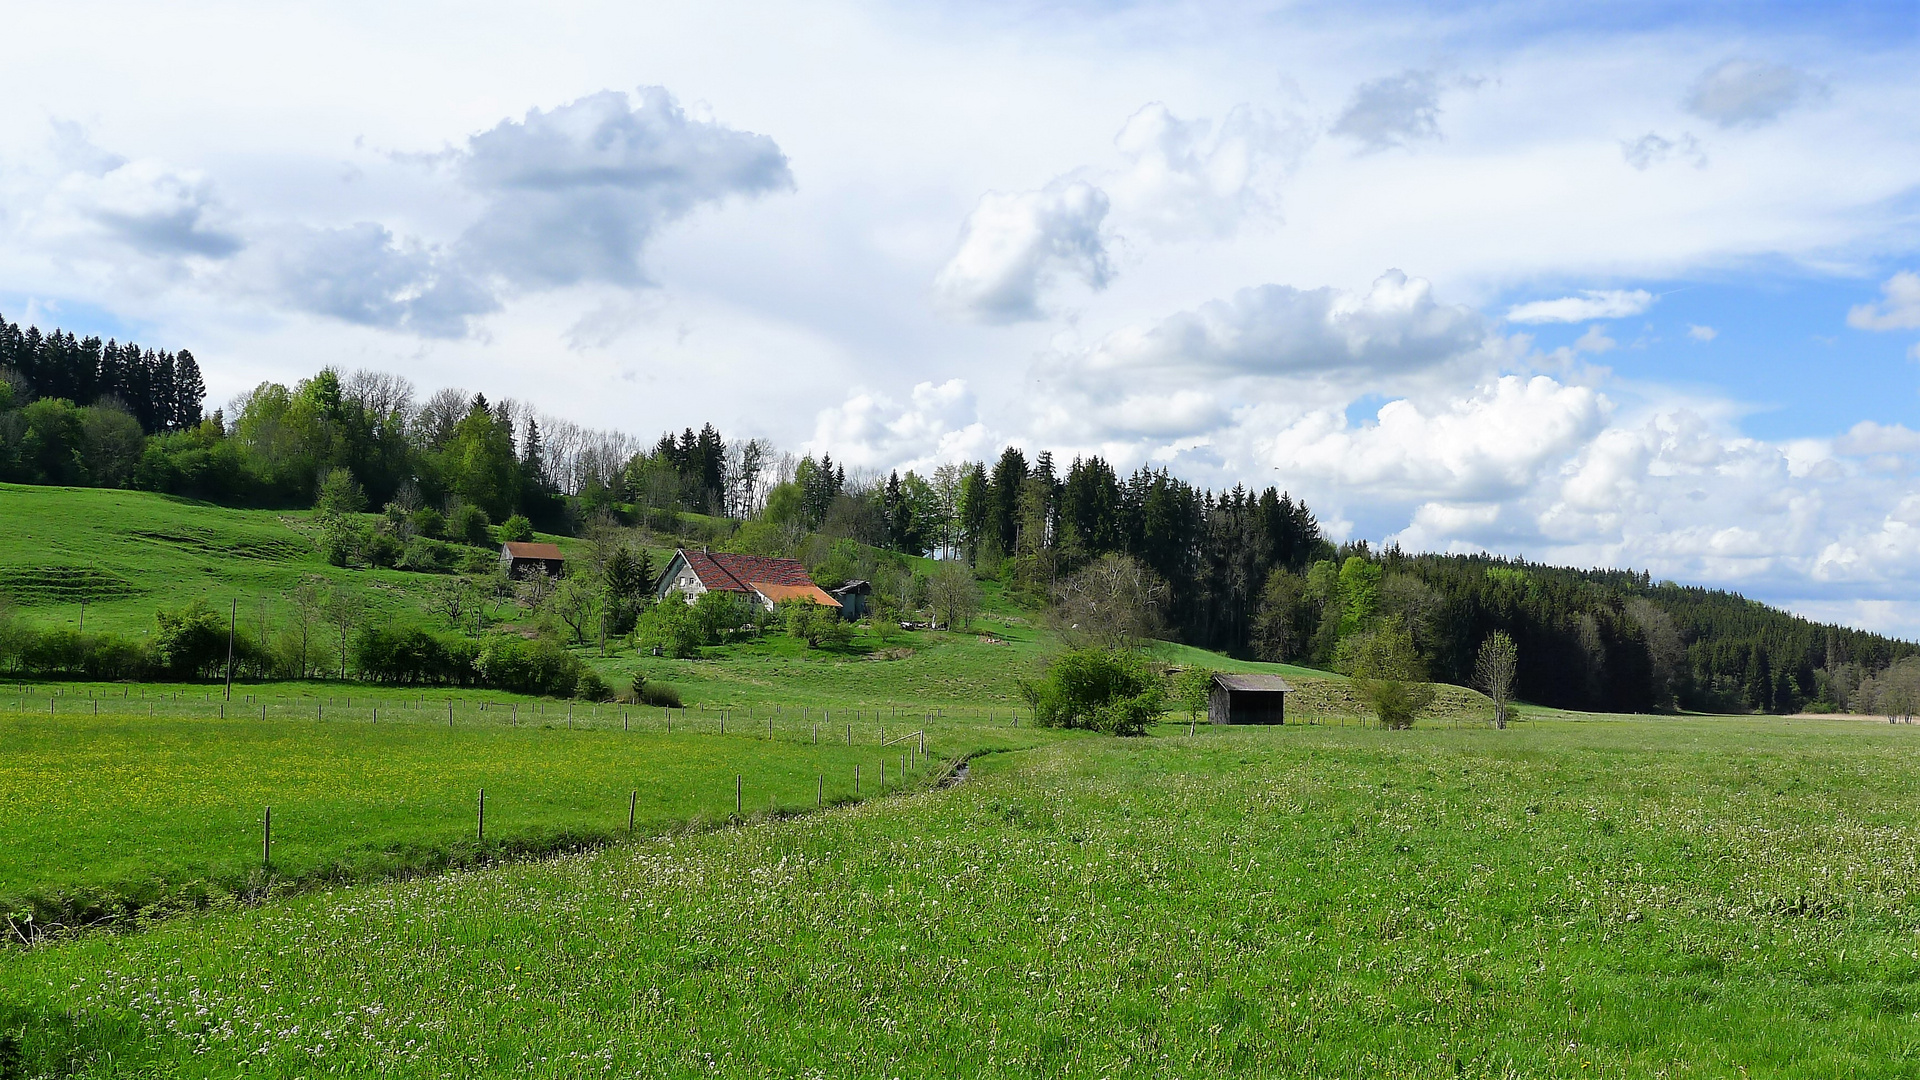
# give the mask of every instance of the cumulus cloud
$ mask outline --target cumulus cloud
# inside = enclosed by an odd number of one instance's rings
[[[444,251],[398,238],[380,224],[364,222],[341,228],[288,227],[277,231],[261,257],[278,299],[300,310],[358,325],[410,332],[431,337],[457,337],[466,334],[469,318],[498,309],[494,294]]]
[[[1653,131],[1633,140],[1624,140],[1620,143],[1624,160],[1635,169],[1643,171],[1672,157],[1678,157],[1689,162],[1697,168],[1703,168],[1709,163],[1700,142],[1691,133],[1683,133],[1677,140],[1669,139]]]
[[[165,257],[196,256],[219,259],[236,253],[245,243],[232,227],[210,181],[195,172],[173,170],[158,162],[144,160],[126,163],[99,177],[72,176],[61,187],[61,194],[73,210],[98,225],[106,233],[141,253]]]
[[[1156,101],[1131,116],[1114,140],[1127,161],[1125,167],[1101,181],[1120,217],[1160,239],[1178,239],[1193,236],[1223,237],[1231,234],[1245,217],[1273,212],[1276,199],[1261,183],[1296,162],[1311,136],[1297,119],[1282,120],[1245,104],[1234,108],[1217,128],[1206,119],[1184,120]]]
[[[1840,453],[1854,455],[1910,454],[1920,453],[1920,433],[1899,424],[1883,425],[1873,421],[1861,421],[1835,442],[1834,449]]]
[[[1357,140],[1366,150],[1375,151],[1410,145],[1415,142],[1439,138],[1439,83],[1435,72],[1410,69],[1399,74],[1380,78],[1359,85],[1331,129],[1332,133]]]
[[[1009,323],[1043,318],[1042,297],[1061,278],[1076,278],[1097,291],[1109,283],[1113,271],[1102,227],[1111,203],[1105,191],[1081,180],[1024,192],[992,192],[983,197],[964,225],[958,249],[934,281],[934,289],[942,307],[954,315],[988,323]]]
[[[808,450],[829,452],[846,465],[874,469],[916,469],[924,473],[941,463],[981,457],[991,449],[991,437],[979,417],[976,399],[964,380],[950,379],[943,383],[923,382],[915,386],[906,404],[879,393],[858,390],[839,405],[819,412]]]
[[[1098,292],[1114,278],[1115,228],[1122,227],[1162,240],[1228,237],[1248,218],[1273,215],[1278,203],[1272,187],[1311,142],[1311,134],[1298,118],[1281,119],[1245,104],[1235,107],[1217,127],[1207,119],[1183,120],[1160,102],[1151,102],[1129,117],[1113,140],[1124,161],[1118,169],[1080,169],[1037,190],[986,193],[964,222],[956,251],[934,279],[936,303],[950,315],[984,323],[1003,324],[1047,318],[1047,297],[1063,282],[1076,281]]]
[[[1427,367],[1474,350],[1488,338],[1487,322],[1473,309],[1436,301],[1430,282],[1390,269],[1363,294],[1323,287],[1311,291],[1271,284],[1239,290],[1231,299],[1213,301],[1148,327],[1123,330],[1109,336],[1087,355],[1083,364],[1088,372],[1150,367],[1266,375],[1380,372],[1402,372]]]
[[[1881,301],[1854,306],[1848,312],[1847,323],[1854,328],[1872,330],[1920,329],[1920,275],[1912,271],[1900,271],[1883,283]]]
[[[1343,410],[1315,410],[1266,440],[1262,456],[1290,481],[1316,487],[1338,486],[1366,491],[1373,496],[1484,502],[1520,494],[1584,445],[1602,426],[1612,406],[1591,388],[1564,385],[1547,376],[1505,376],[1466,397],[1435,406],[1400,398],[1379,408],[1374,423],[1350,428]]]
[[[1771,122],[1807,98],[1824,91],[1824,84],[1793,67],[1734,57],[1706,71],[1694,85],[1684,102],[1687,110],[1724,128],[1761,126]]]
[[[1644,290],[1585,290],[1581,295],[1524,303],[1510,308],[1505,317],[1507,321],[1519,323],[1572,323],[1628,317],[1644,313],[1656,299],[1652,294]]]
[[[177,168],[157,159],[130,160],[96,146],[81,125],[56,119],[52,123],[51,151],[60,171],[32,214],[32,231],[38,240],[55,244],[74,254],[90,253],[110,258],[113,251],[129,251],[164,262],[191,256],[219,260],[245,247],[232,216],[209,179],[197,171]]]
[[[604,90],[550,110],[536,109],[471,137],[455,161],[462,181],[485,198],[485,208],[460,241],[464,256],[514,285],[551,288],[590,280],[628,286],[647,283],[640,256],[649,240],[662,227],[706,204],[792,189],[794,182],[785,156],[772,138],[690,118],[666,89],[647,86],[635,96]]]
[[[1689,324],[1687,330],[1687,336],[1694,341],[1704,343],[1713,341],[1718,335],[1718,331],[1711,326],[1696,324]]]

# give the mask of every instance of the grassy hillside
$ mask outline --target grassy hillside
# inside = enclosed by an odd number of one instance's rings
[[[0,961],[0,1028],[20,1038],[26,1073],[185,1077],[257,1074],[899,1076],[1852,1076],[1912,1074],[1920,966],[1914,955],[1920,840],[1912,815],[1915,729],[1776,720],[1541,722],[1514,730],[1223,729],[1131,740],[1073,739],[980,760],[960,787],[821,815],[426,880],[346,889],[15,953]]]
[[[198,600],[223,610],[237,598],[242,621],[277,621],[288,614],[286,595],[307,577],[364,591],[377,610],[424,618],[422,589],[435,576],[388,570],[345,570],[328,565],[317,551],[310,511],[237,510],[146,492],[0,484],[0,594],[26,617],[42,625],[78,627],[84,600],[86,628],[139,635],[152,631],[155,610],[181,607]]]
[[[376,569],[342,569],[325,564],[314,541],[311,512],[236,510],[150,493],[95,489],[0,485],[0,593],[36,624],[78,626],[84,598],[86,626],[139,636],[153,631],[155,611],[201,600],[218,609],[237,599],[243,626],[281,623],[291,615],[286,595],[303,580],[319,580],[364,593],[379,618],[439,623],[425,608],[428,592],[440,575]],[[844,649],[808,650],[795,640],[773,637],[708,651],[700,661],[647,657],[617,643],[608,658],[585,648],[579,653],[616,687],[624,687],[636,670],[679,687],[690,705],[930,709],[1000,715],[1021,702],[1017,683],[1056,642],[1037,616],[1010,602],[999,582],[984,582],[985,613],[967,633],[865,632]],[[1365,711],[1340,678],[1309,669],[1240,661],[1170,643],[1161,649],[1169,664],[1279,672],[1295,682],[1294,710],[1303,718],[1354,717]],[[1446,720],[1487,715],[1484,699],[1470,690],[1445,688],[1431,716]],[[661,567],[674,540],[661,536],[653,553]],[[581,541],[548,536],[579,552]]]

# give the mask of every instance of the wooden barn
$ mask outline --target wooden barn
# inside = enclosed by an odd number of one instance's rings
[[[1285,720],[1285,698],[1293,689],[1278,676],[1225,672],[1213,675],[1208,708],[1209,721],[1214,724],[1283,724]]]
[[[530,573],[539,572],[557,578],[564,574],[566,558],[556,543],[507,542],[502,545],[500,560],[501,567],[512,578],[522,578]]]
[[[869,581],[857,579],[829,591],[831,596],[841,604],[841,615],[848,620],[856,620],[866,615],[869,611],[872,586]]]

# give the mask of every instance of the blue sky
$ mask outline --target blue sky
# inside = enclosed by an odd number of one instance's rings
[[[1170,468],[1202,484],[1278,483],[1309,500],[1334,534],[1436,550],[1493,550],[1734,588],[1808,613],[1920,636],[1920,218],[1920,9],[1913,4],[926,4],[476,5],[454,21],[425,6],[77,3],[15,12],[16,36],[88,46],[19,54],[0,75],[0,313],[196,353],[217,404],[263,380],[294,381],[327,364],[399,371],[425,394],[452,385],[641,440],[702,421],[877,472],[994,454],[1006,443]]]

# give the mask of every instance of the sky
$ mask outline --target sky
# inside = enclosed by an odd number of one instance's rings
[[[878,472],[995,455],[1006,444],[1161,468],[1208,487],[1276,485],[1309,502],[1332,538],[1650,571],[1658,578],[1732,589],[1819,618],[1920,635],[1920,4],[1537,3],[1061,4],[113,4],[79,1],[12,12],[14,38],[65,45],[14,51],[0,82],[0,310],[8,319],[195,352],[217,404],[268,380],[291,383],[326,365],[398,371],[426,392],[453,385],[642,438],[703,423]]]

